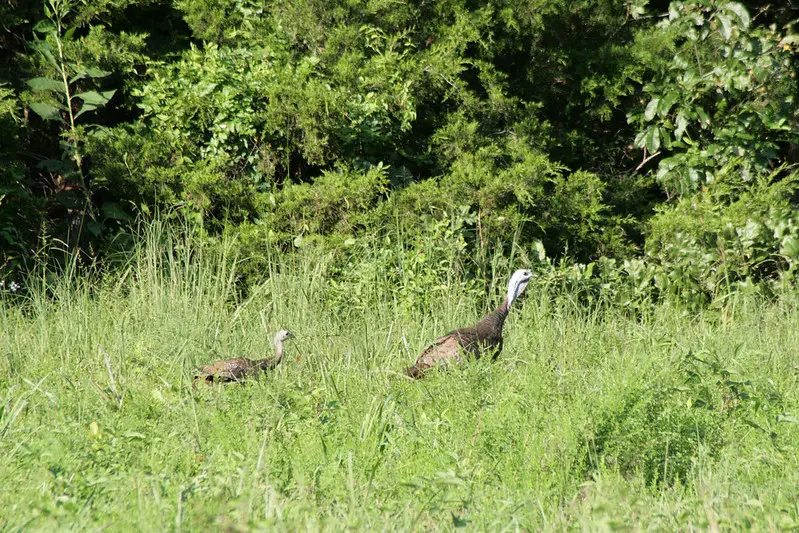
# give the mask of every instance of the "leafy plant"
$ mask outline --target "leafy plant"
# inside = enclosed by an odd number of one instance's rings
[[[47,18],[34,26],[35,38],[31,45],[55,77],[36,77],[26,81],[36,98],[28,103],[31,110],[45,120],[58,122],[60,126],[62,155],[61,160],[47,159],[39,163],[39,167],[47,170],[66,182],[77,182],[78,189],[83,196],[83,209],[93,213],[90,188],[87,180],[83,144],[87,129],[79,126],[78,119],[86,113],[94,111],[106,105],[114,95],[115,89],[100,92],[92,89],[83,91],[89,81],[105,77],[110,73],[94,68],[88,68],[68,60],[65,54],[65,40],[71,39],[77,27],[66,24],[73,7],[71,0],[46,0],[44,11]],[[69,193],[71,187],[67,184],[63,184],[61,202],[67,204],[73,203]]]
[[[644,160],[658,158],[656,177],[670,196],[685,196],[698,190],[717,178],[720,169],[734,166],[743,182],[749,182],[756,175],[770,172],[787,144],[799,142],[799,118],[796,96],[799,92],[790,50],[775,29],[753,25],[749,12],[743,4],[726,0],[694,0],[671,2],[667,16],[654,31],[639,32],[636,46],[642,64],[649,70],[641,94],[641,107],[627,116],[638,129],[634,145],[644,150]]]
[[[727,443],[723,437],[726,425],[753,427],[762,431],[774,442],[777,434],[763,429],[781,411],[782,397],[771,382],[756,383],[727,368],[719,359],[711,354],[689,352],[679,363],[673,374],[642,387],[629,390],[614,412],[606,412],[586,443],[589,469],[606,468],[617,470],[626,476],[641,475],[648,484],[659,486],[686,483],[700,458],[713,459],[718,457]]]

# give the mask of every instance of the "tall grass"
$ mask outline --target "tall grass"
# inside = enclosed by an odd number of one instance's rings
[[[796,298],[769,303],[739,299],[732,314],[687,315],[665,305],[640,318],[616,309],[587,309],[551,298],[541,287],[532,286],[506,323],[504,353],[495,363],[479,361],[412,383],[400,374],[427,342],[454,327],[472,323],[488,305],[450,279],[443,296],[422,312],[406,312],[379,281],[355,289],[366,306],[352,311],[330,295],[328,258],[312,254],[270,257],[261,283],[244,294],[237,285],[237,260],[225,246],[211,250],[157,225],[146,228],[136,248],[112,274],[79,277],[74,269],[32,275],[26,301],[0,304],[0,530],[67,530],[349,529],[394,530],[474,528],[478,530],[657,529],[791,528],[799,526],[797,441],[799,314]],[[283,326],[298,336],[278,371],[242,386],[191,388],[192,367],[220,357],[268,355],[270,337]],[[497,303],[506,280],[495,279],[489,291]]]

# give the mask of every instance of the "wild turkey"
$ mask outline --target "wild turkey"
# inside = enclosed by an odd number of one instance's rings
[[[203,379],[208,384],[216,382],[240,382],[249,377],[253,377],[261,371],[273,370],[282,360],[284,349],[284,341],[294,338],[293,334],[287,330],[280,330],[274,338],[275,352],[275,357],[256,360],[244,358],[238,358],[216,361],[209,365],[202,366],[194,377],[194,384]]]
[[[421,352],[414,366],[408,367],[404,373],[411,378],[420,379],[426,370],[439,364],[445,364],[451,361],[460,362],[462,353],[478,358],[486,352],[493,353],[494,360],[502,350],[503,341],[502,334],[504,323],[512,303],[525,289],[532,276],[531,270],[517,270],[512,276],[508,285],[507,298],[496,310],[487,315],[473,326],[454,330],[439,338]]]

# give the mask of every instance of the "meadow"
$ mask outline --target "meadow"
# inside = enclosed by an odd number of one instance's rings
[[[233,259],[179,242],[143,242],[122,266],[102,275],[85,276],[72,269],[31,274],[25,298],[0,302],[0,531],[401,530],[546,531],[575,530],[788,530],[799,526],[798,391],[799,299],[789,294],[768,302],[745,296],[730,297],[723,308],[691,313],[672,305],[656,304],[644,313],[613,306],[585,306],[532,283],[505,323],[505,351],[495,363],[483,359],[413,382],[401,372],[436,335],[473,322],[500,301],[506,278],[496,279],[488,300],[447,279],[444,296],[412,310],[401,306],[379,279],[356,288],[367,305],[351,309],[330,296],[326,258],[308,253],[273,260],[261,283],[241,292]],[[278,371],[243,385],[192,388],[192,368],[218,358],[271,354],[270,338],[283,326],[297,335]]]

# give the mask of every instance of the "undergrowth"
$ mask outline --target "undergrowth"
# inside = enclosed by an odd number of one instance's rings
[[[486,292],[456,278],[442,279],[432,298],[419,291],[417,305],[405,305],[385,283],[403,282],[400,274],[373,273],[369,285],[356,276],[331,286],[328,258],[311,253],[270,258],[261,283],[244,293],[237,288],[238,259],[154,227],[118,267],[100,276],[79,275],[73,270],[31,274],[25,295],[0,302],[0,529],[7,530],[335,530],[405,530],[470,528],[481,530],[784,528],[799,526],[797,436],[797,360],[799,302],[792,293],[768,303],[738,294],[724,313],[713,309],[696,314],[662,303],[632,314],[620,307],[569,301],[562,292],[554,296],[545,283],[531,284],[506,322],[504,353],[495,363],[482,359],[412,383],[400,373],[435,335],[472,322],[500,300],[508,274],[500,265]],[[241,386],[191,388],[192,368],[213,359],[237,356],[258,357],[270,352],[269,338],[283,326],[297,335],[278,371]],[[341,294],[348,294],[362,305],[345,307]]]

